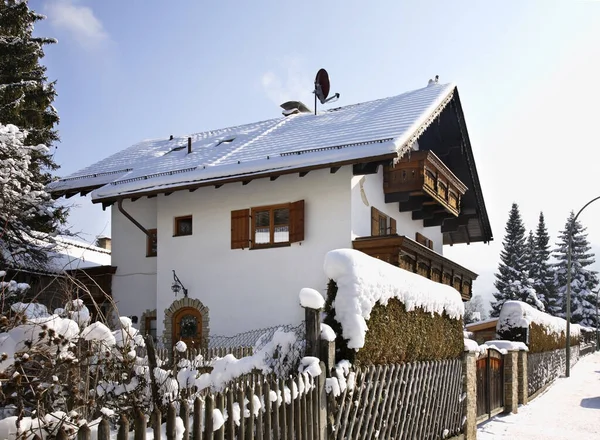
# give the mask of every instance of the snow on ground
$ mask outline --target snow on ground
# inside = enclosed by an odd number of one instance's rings
[[[544,393],[532,401],[527,405],[519,407],[518,414],[497,417],[481,425],[477,433],[477,440],[493,440],[500,439],[523,440],[587,440],[600,438],[600,353],[597,352],[581,359],[572,369],[570,378],[560,378]]]

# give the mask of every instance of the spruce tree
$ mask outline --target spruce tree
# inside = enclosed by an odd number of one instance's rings
[[[531,268],[530,276],[533,280],[533,286],[537,293],[538,297],[543,303],[546,312],[555,316],[559,316],[561,309],[560,298],[556,289],[554,272],[552,264],[550,262],[551,253],[550,246],[550,238],[545,223],[543,212],[540,212],[538,223],[535,234],[535,251]]]
[[[569,230],[571,232],[571,322],[589,326],[596,326],[596,316],[595,312],[596,302],[596,295],[593,291],[599,283],[597,272],[589,268],[595,261],[594,254],[590,252],[591,248],[587,239],[586,230],[579,221],[573,222],[575,213],[571,212],[566,222],[564,230],[559,233],[559,239],[554,254],[556,260],[555,269],[556,276],[555,281],[558,292],[561,298],[561,316],[566,317],[567,266],[568,261]]]
[[[530,283],[529,274],[529,262],[526,243],[525,230],[517,204],[513,203],[505,229],[506,233],[503,242],[503,249],[500,255],[501,261],[496,275],[496,280],[494,284],[497,291],[494,294],[496,301],[492,303],[492,307],[491,316],[497,317],[505,301],[512,300],[520,300],[532,305],[537,308],[543,308],[543,304],[537,299],[536,294]]]
[[[52,103],[56,95],[54,82],[49,82],[46,73],[46,68],[39,63],[44,54],[43,47],[56,41],[49,38],[33,37],[34,24],[45,17],[30,10],[27,1],[11,0],[0,0],[0,123],[5,126],[14,125],[26,135],[21,144],[34,146],[43,145],[48,148],[30,148],[30,161],[28,165],[31,181],[42,186],[47,185],[52,179],[51,171],[58,169],[49,148],[59,139],[55,127],[59,120]],[[55,205],[50,209],[42,209],[30,211],[18,220],[26,226],[26,231],[35,231],[45,234],[56,234],[66,219],[66,209]],[[8,233],[4,233],[8,226],[3,224],[0,228],[0,240],[8,240]],[[10,260],[13,255],[0,255],[0,263],[4,260]],[[37,252],[37,246],[30,246],[30,252]],[[44,256],[39,253],[37,260],[41,262]],[[12,246],[3,245],[5,250]],[[24,231],[23,236],[31,235]],[[32,241],[31,236],[26,242]]]

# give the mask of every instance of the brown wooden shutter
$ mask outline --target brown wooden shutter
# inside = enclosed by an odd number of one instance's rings
[[[250,210],[247,209],[232,211],[231,214],[231,249],[241,249],[248,248],[250,240],[249,234],[250,224]]]
[[[390,234],[397,234],[397,228],[396,221],[394,218],[390,218]]]
[[[289,216],[290,220],[290,228],[289,239],[290,243],[299,242],[304,240],[305,235],[304,231],[305,227],[304,222],[304,200],[301,200],[290,204],[290,212]]]
[[[372,206],[371,209],[371,235],[374,236],[378,236],[379,234],[379,212],[376,208]]]

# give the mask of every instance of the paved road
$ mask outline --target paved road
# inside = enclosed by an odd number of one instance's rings
[[[539,396],[527,405],[519,407],[518,414],[497,417],[479,427],[477,435],[478,440],[494,440],[498,439],[525,440],[600,440],[600,352],[596,352],[581,359],[571,370],[571,378],[559,378],[545,393]]]

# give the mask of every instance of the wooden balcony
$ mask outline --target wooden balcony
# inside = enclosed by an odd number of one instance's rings
[[[433,152],[426,150],[422,151],[413,151],[405,155],[395,166],[388,166],[384,168],[384,181],[383,186],[386,203],[400,202],[400,212],[412,212],[414,220],[429,219],[436,217],[444,218],[459,217],[461,198],[468,189]]]
[[[469,300],[472,295],[472,283],[477,278],[477,274],[446,258],[425,246],[405,236],[395,235],[367,237],[356,238],[353,242],[353,247],[371,256],[387,262],[393,265],[418,274],[434,281],[452,286],[460,292],[463,301]]]

